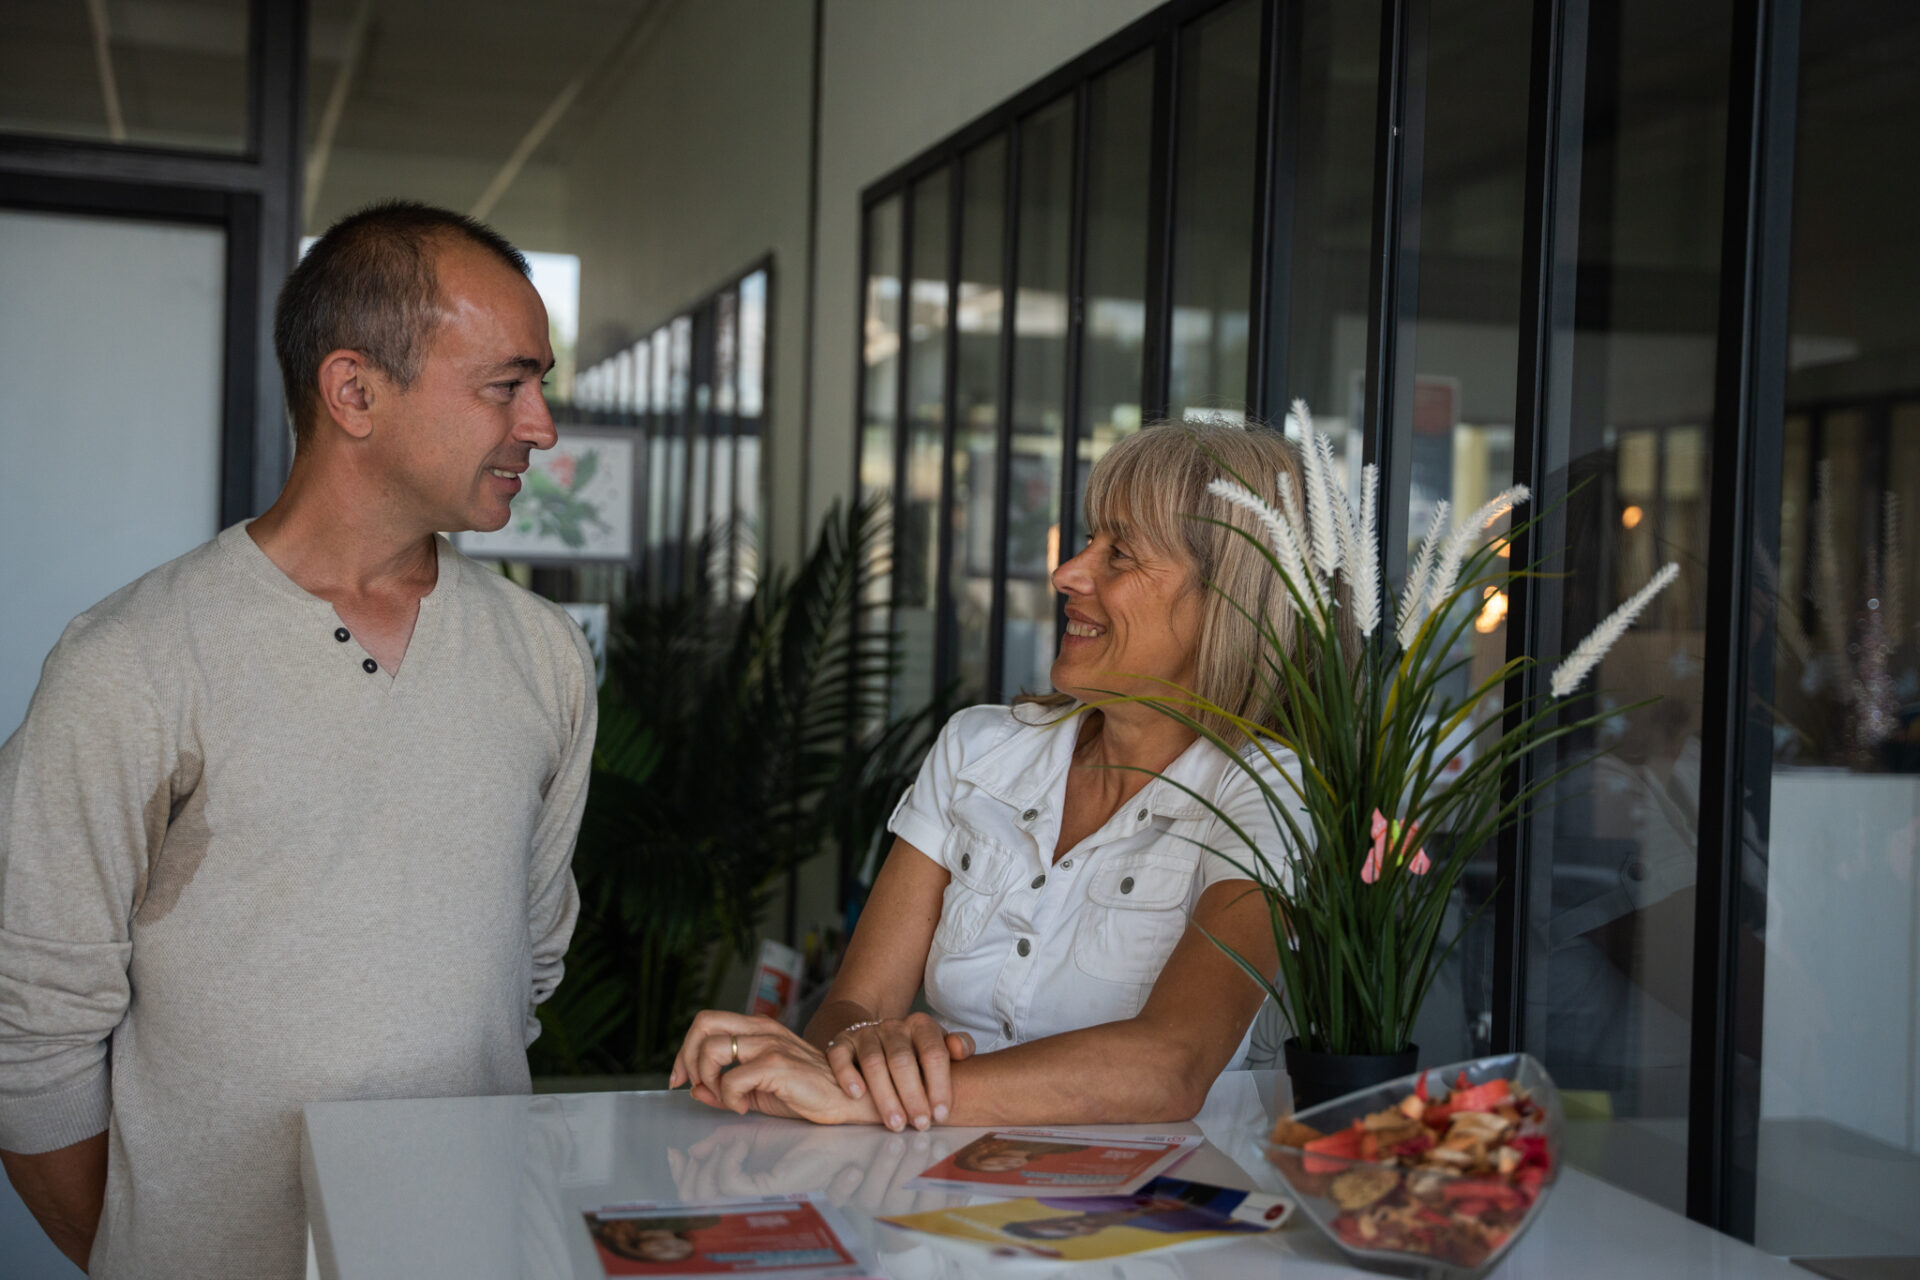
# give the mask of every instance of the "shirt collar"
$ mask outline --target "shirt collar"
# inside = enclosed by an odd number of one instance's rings
[[[1084,703],[1057,710],[1024,706],[1012,708],[1011,715],[1018,726],[1008,737],[961,770],[957,776],[1019,811],[1044,808],[1071,764]],[[1205,739],[1197,739],[1158,776],[1150,780],[1132,802],[1145,807],[1153,816],[1179,820],[1202,818],[1211,811],[1200,797],[1214,796],[1229,758]],[[1045,719],[1028,719],[1037,710]]]

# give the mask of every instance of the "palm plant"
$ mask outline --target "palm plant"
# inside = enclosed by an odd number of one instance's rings
[[[622,609],[610,631],[593,774],[574,864],[583,902],[563,984],[541,1011],[545,1033],[535,1045],[536,1069],[551,1073],[642,1072],[663,1069],[693,1011],[714,1002],[728,955],[748,955],[781,876],[839,839],[871,839],[872,805],[861,800],[877,787],[897,786],[901,759],[915,760],[926,744],[925,715],[889,725],[885,698],[898,660],[893,637],[870,616],[886,606],[860,600],[858,576],[888,544],[887,523],[871,504],[830,510],[804,563],[762,579],[744,602],[719,600],[704,569],[681,594],[662,601],[636,600]]]

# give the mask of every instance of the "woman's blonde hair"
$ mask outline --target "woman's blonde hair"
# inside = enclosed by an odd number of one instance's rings
[[[1189,589],[1205,591],[1192,692],[1221,712],[1180,708],[1234,748],[1248,739],[1234,716],[1276,730],[1276,712],[1267,695],[1272,683],[1263,628],[1292,650],[1295,642],[1294,611],[1283,582],[1261,551],[1267,537],[1251,514],[1207,492],[1215,479],[1238,479],[1277,511],[1280,476],[1289,477],[1297,502],[1304,497],[1303,469],[1297,450],[1279,431],[1260,425],[1159,422],[1117,442],[1092,469],[1085,492],[1084,527],[1089,534],[1107,533],[1144,542],[1162,553],[1185,558],[1193,568]],[[1019,697],[1014,703],[1062,709],[1077,701],[1063,692]]]

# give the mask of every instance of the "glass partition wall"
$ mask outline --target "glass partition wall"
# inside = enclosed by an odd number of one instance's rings
[[[646,532],[632,565],[610,570],[575,568],[574,597],[618,601],[631,586],[660,597],[699,582],[716,599],[745,599],[757,583],[759,522],[771,263],[761,262],[633,344],[585,365],[554,396],[556,416],[583,426],[609,426],[632,431],[638,456],[636,527]]]
[[[1383,545],[1394,576],[1441,501],[1468,510],[1513,482],[1530,485],[1541,522],[1507,549],[1552,575],[1479,600],[1459,651],[1462,687],[1523,652],[1552,662],[1669,560],[1680,576],[1599,669],[1594,707],[1624,712],[1554,745],[1514,785],[1585,760],[1524,823],[1475,857],[1453,918],[1473,922],[1430,998],[1416,1037],[1429,1061],[1518,1047],[1544,1059],[1568,1098],[1568,1158],[1595,1174],[1784,1254],[1916,1254],[1910,1210],[1920,1195],[1920,895],[1913,854],[1920,825],[1920,653],[1910,603],[1920,591],[1920,362],[1909,300],[1920,271],[1894,174],[1910,173],[1920,26],[1897,5],[1816,0],[1596,5],[1584,0],[1174,0],[868,189],[860,491],[897,502],[895,629],[910,649],[902,708],[951,686],[963,703],[1043,689],[1058,632],[1049,572],[1075,544],[1085,473],[1115,439],[1165,417],[1280,421],[1293,394],[1307,398],[1351,485],[1363,460],[1383,466]],[[1507,687],[1507,706],[1539,689],[1526,673]]]

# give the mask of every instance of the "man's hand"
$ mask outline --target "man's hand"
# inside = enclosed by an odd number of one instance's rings
[[[916,1012],[903,1019],[887,1019],[838,1033],[828,1044],[826,1059],[837,1081],[851,1099],[869,1096],[886,1126],[898,1132],[910,1120],[918,1130],[946,1120],[952,1101],[950,1064],[971,1056],[975,1044],[969,1033],[949,1033],[928,1014]]]
[[[0,1151],[0,1162],[18,1195],[58,1249],[85,1273],[103,1207],[107,1168],[107,1134],[103,1132],[62,1149],[31,1155]]]

